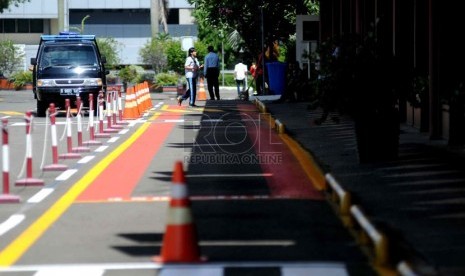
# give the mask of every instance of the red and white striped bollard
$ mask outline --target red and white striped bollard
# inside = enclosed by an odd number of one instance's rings
[[[100,141],[95,140],[95,136],[94,117],[94,105],[93,107],[94,102],[94,98],[92,93],[90,93],[89,96],[89,117],[88,115],[89,130],[90,140],[89,140],[83,143],[86,145],[100,145],[103,143]]]
[[[112,102],[111,91],[108,91],[107,94],[106,102],[107,120],[107,128],[105,129],[104,130],[105,133],[114,133],[119,132],[119,129],[114,128],[112,125],[113,103],[112,105]]]
[[[32,125],[32,112],[28,111],[25,118],[26,124],[26,178],[20,179],[15,182],[15,186],[41,186],[45,184],[43,180],[39,179],[33,178],[33,167],[32,150],[32,146],[33,146],[31,133]]]
[[[89,152],[90,148],[84,146],[83,144],[82,125],[82,115],[81,117],[82,111],[82,103],[81,99],[78,95],[76,101],[77,109],[77,113],[76,117],[77,121],[77,140],[78,146],[73,148],[72,147],[72,152],[78,153],[79,152]]]
[[[72,141],[72,129],[71,116],[70,105],[70,101],[69,99],[65,99],[66,119],[67,142],[67,153],[66,153],[59,155],[60,160],[61,159],[78,159],[82,156],[78,153],[73,152]]]
[[[98,108],[99,126],[99,133],[96,133],[94,136],[97,138],[106,138],[110,137],[110,134],[106,133],[104,133],[104,125],[103,120],[104,106],[103,108],[104,98],[103,93],[101,90],[98,97]]]
[[[3,192],[0,196],[0,203],[19,203],[21,199],[17,196],[11,195],[9,189],[9,156],[8,133],[8,127],[7,129],[8,122],[6,118],[2,118],[2,155],[3,161],[2,159],[3,165]]]
[[[49,114],[51,126],[51,130],[52,150],[52,164],[43,167],[43,171],[64,171],[68,169],[68,166],[64,164],[59,164],[58,161],[58,146],[56,126],[56,111],[55,106],[52,102],[49,106]]]

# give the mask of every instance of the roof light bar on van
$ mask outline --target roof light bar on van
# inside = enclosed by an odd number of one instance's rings
[[[70,34],[67,34],[63,35],[43,35],[41,36],[41,40],[46,41],[68,40],[95,40],[95,35],[88,35]]]

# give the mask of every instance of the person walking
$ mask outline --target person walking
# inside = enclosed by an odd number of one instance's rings
[[[219,85],[219,72],[220,74],[219,65],[220,67],[219,57],[214,51],[213,46],[208,46],[208,53],[204,59],[204,75],[207,79],[207,86],[210,98],[210,100],[215,100],[216,95],[216,100],[220,100]]]
[[[256,75],[257,67],[255,62],[252,62],[252,65],[250,66],[249,73],[251,74],[252,78],[251,86],[252,88],[252,93],[255,94],[256,90]]]
[[[240,95],[241,91],[240,89],[241,84],[244,92],[246,88],[246,79],[248,71],[247,66],[241,62],[239,62],[239,63],[235,65],[234,72],[234,78],[236,81],[237,87],[237,91],[239,97]]]
[[[196,49],[192,46],[188,51],[188,56],[186,59],[184,66],[185,72],[185,76],[187,80],[188,88],[183,96],[178,96],[177,99],[179,105],[181,105],[183,100],[190,99],[189,106],[196,107],[195,102],[196,98],[197,86],[197,82],[198,72],[204,65],[200,65],[196,57],[197,55]]]

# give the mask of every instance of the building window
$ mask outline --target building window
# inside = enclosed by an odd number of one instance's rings
[[[30,22],[30,33],[43,33],[44,31],[44,23],[42,19],[31,19]]]
[[[179,9],[170,9],[168,15],[168,20],[167,18],[168,24],[179,24]]]
[[[17,32],[20,33],[29,33],[29,20],[27,19],[17,19]]]
[[[44,28],[43,25],[43,19],[2,19],[4,20],[0,20],[0,33],[43,33]]]
[[[4,22],[4,27],[3,32],[6,33],[14,33],[16,32],[15,23],[15,19],[5,19]]]

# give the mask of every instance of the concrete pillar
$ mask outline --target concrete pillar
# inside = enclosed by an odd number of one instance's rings
[[[65,1],[67,0],[58,0],[58,27],[59,31],[63,31],[65,27],[65,11],[64,13],[65,5]]]

